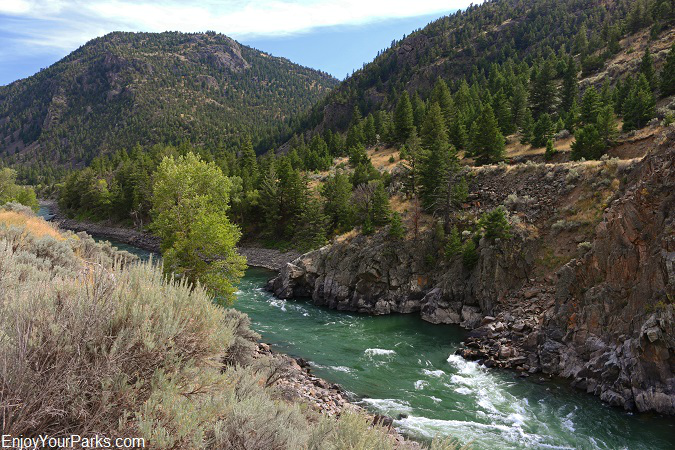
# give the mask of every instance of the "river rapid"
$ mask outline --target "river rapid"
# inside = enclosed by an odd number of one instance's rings
[[[262,288],[273,273],[263,269],[249,268],[240,284],[234,307],[251,316],[252,326],[275,350],[309,360],[315,374],[331,382],[338,383],[351,393],[354,401],[374,412],[391,416],[397,429],[415,439],[426,440],[439,436],[450,436],[477,449],[514,449],[537,448],[572,449],[675,449],[675,419],[651,414],[632,414],[603,404],[598,398],[573,389],[565,381],[551,380],[540,374],[521,379],[513,372],[487,369],[454,354],[465,333],[459,326],[430,324],[413,315],[370,316],[334,311],[316,306],[305,300],[279,300]],[[113,241],[118,248],[132,252],[146,260],[149,252]]]

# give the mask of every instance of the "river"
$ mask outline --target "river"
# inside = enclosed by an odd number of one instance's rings
[[[478,449],[572,448],[579,449],[675,449],[675,419],[651,414],[632,414],[603,404],[598,398],[571,388],[566,382],[539,375],[521,378],[511,371],[491,370],[453,355],[465,333],[459,326],[429,324],[415,315],[369,316],[335,311],[315,306],[304,300],[279,300],[262,288],[273,273],[263,269],[249,268],[240,284],[235,307],[251,316],[253,328],[276,350],[309,360],[315,373],[328,381],[341,384],[363,405],[372,411],[396,418],[395,425],[400,431],[417,439],[426,440],[435,436],[451,436]],[[147,259],[149,252],[123,244],[112,242],[119,247]]]

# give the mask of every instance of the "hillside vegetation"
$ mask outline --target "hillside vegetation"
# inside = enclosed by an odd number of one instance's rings
[[[176,145],[184,141],[215,152],[222,152],[241,141],[245,132],[255,136],[255,144],[265,146],[287,132],[291,116],[303,111],[325,95],[338,81],[324,73],[306,68],[242,45],[223,35],[212,33],[126,33],[116,32],[91,41],[57,63],[33,76],[0,88],[0,157],[19,168],[21,178],[32,183],[40,181],[52,182],[64,172],[58,168],[88,165],[95,156],[147,144],[163,143]]]

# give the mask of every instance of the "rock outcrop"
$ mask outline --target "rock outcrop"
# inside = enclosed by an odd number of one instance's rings
[[[672,130],[669,136],[629,174],[625,188],[605,211],[604,219],[597,227],[595,240],[586,255],[565,265],[558,273],[554,306],[543,315],[544,324],[538,333],[537,350],[542,371],[573,378],[576,386],[596,395],[611,404],[641,411],[651,410],[675,415],[675,336],[673,303],[675,296],[675,135]]]
[[[478,247],[480,255],[476,267],[468,271],[457,257],[448,263],[433,257],[433,236],[393,243],[384,233],[371,237],[357,236],[311,252],[286,265],[267,287],[281,298],[302,297],[334,309],[376,314],[419,313],[423,319],[435,323],[454,323],[473,329],[458,353],[492,367],[513,368],[526,375],[538,372],[570,378],[575,386],[625,409],[675,414],[675,330],[673,325],[675,282],[675,130],[665,132],[659,144],[639,162],[624,169],[621,184],[604,208],[604,214],[592,234],[591,241],[579,245],[580,256],[558,267],[548,266],[550,260],[539,260],[546,245],[557,238],[555,232],[527,238],[522,235],[508,241],[487,242],[483,239]],[[555,211],[566,195],[576,195],[559,182],[555,169],[546,177],[548,189],[538,190],[532,185],[532,205],[522,215],[523,223],[541,225],[547,220],[552,231]],[[579,189],[592,190],[607,172],[600,164]],[[569,182],[584,183],[569,172],[560,174]],[[472,204],[481,207],[481,197]]]
[[[433,238],[429,236],[411,241],[393,241],[383,234],[370,237],[360,235],[348,241],[335,243],[304,255],[283,267],[278,277],[272,280],[268,286],[279,298],[308,297],[316,304],[339,310],[378,314],[419,312],[423,319],[433,323],[460,324],[472,328],[479,323],[483,313],[491,314],[496,300],[524,283],[533,262],[528,242],[519,240],[492,243],[482,240],[479,246],[480,256],[475,268],[467,271],[459,257],[447,262],[430,263],[427,256],[434,253]]]

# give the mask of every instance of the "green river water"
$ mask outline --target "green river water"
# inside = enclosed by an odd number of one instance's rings
[[[251,316],[253,328],[276,350],[309,360],[315,374],[343,386],[358,402],[372,411],[396,418],[395,426],[410,437],[424,440],[436,436],[451,436],[478,449],[563,448],[586,449],[675,449],[675,423],[673,419],[651,414],[633,414],[605,405],[596,397],[574,390],[564,382],[546,379],[538,374],[525,379],[515,377],[513,372],[487,369],[454,355],[465,332],[457,326],[428,324],[414,315],[368,316],[334,311],[318,307],[304,300],[279,300],[262,288],[273,273],[262,269],[250,268],[241,282],[235,307]],[[120,248],[147,258],[146,251],[112,242]]]

